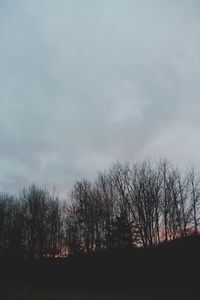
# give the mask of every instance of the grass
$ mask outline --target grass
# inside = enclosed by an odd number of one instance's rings
[[[61,261],[10,261],[0,264],[0,300],[109,300],[177,300],[200,299],[199,286],[199,278],[200,262],[199,258],[200,248],[200,238],[190,238],[161,245],[160,247],[149,249],[139,249],[121,250],[103,253],[99,253],[89,256],[80,256]],[[101,292],[94,292],[95,286]],[[88,293],[85,289],[89,289]]]
[[[9,286],[0,289],[0,299],[5,300],[151,300],[155,299],[167,300],[176,300],[180,299],[183,300],[190,299],[192,300],[197,298],[195,294],[192,290],[188,289],[166,290],[153,290],[147,289],[135,291],[130,293],[120,292],[81,292],[77,291],[71,292],[38,288],[28,287],[21,287],[17,286],[13,287],[7,287]]]

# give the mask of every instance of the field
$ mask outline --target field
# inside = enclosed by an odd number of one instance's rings
[[[29,287],[16,287],[2,287],[0,291],[0,299],[3,300],[152,300],[156,299],[167,300],[180,300],[189,299],[193,300],[198,298],[195,292],[189,289],[182,289],[164,290],[138,290],[134,292],[129,293],[123,292],[85,292],[76,291],[72,292],[46,289]]]
[[[77,300],[81,299],[86,300],[113,300],[125,299],[142,300],[170,300],[199,299],[199,273],[200,265],[199,261],[200,245],[200,236],[175,241],[150,249],[140,249],[136,248],[126,249],[118,249],[92,255],[82,255],[60,260],[30,260],[9,259],[0,263],[0,300]]]

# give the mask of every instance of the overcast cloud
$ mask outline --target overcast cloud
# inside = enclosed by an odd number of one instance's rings
[[[90,178],[117,160],[135,160],[149,157],[156,158],[167,156],[180,165],[193,164],[200,168],[200,0],[141,1],[127,0],[83,0],[0,0],[0,7],[0,191],[16,191],[31,183],[54,185],[62,193],[67,192],[75,180],[85,176]]]

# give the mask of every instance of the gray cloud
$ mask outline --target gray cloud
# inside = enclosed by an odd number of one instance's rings
[[[200,166],[199,150],[200,146],[199,136],[200,130],[199,114],[200,110],[200,57],[200,8],[199,1],[161,1],[133,1],[129,0],[91,1],[40,0],[20,1],[9,0],[0,2],[0,63],[1,67],[0,76],[0,190],[16,191],[32,182],[43,184],[55,185],[58,190],[63,192],[67,191],[75,180],[84,176],[91,178],[99,170],[108,166],[117,159],[139,159],[147,157],[157,158],[167,156],[182,165],[191,163]]]

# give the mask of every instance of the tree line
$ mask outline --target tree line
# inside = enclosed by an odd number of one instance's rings
[[[189,235],[198,233],[200,216],[199,212],[200,202],[200,176],[192,167],[186,171],[182,171],[165,159],[158,162],[145,161],[138,163],[117,163],[107,170],[98,174],[95,180],[91,182],[86,179],[79,180],[74,185],[71,191],[70,198],[65,201],[59,200],[57,196],[46,189],[33,185],[21,192],[17,196],[4,193],[0,193],[0,257],[9,256],[18,256],[34,258],[51,257],[61,257],[82,252],[86,253],[114,248],[135,246],[148,247]]]

